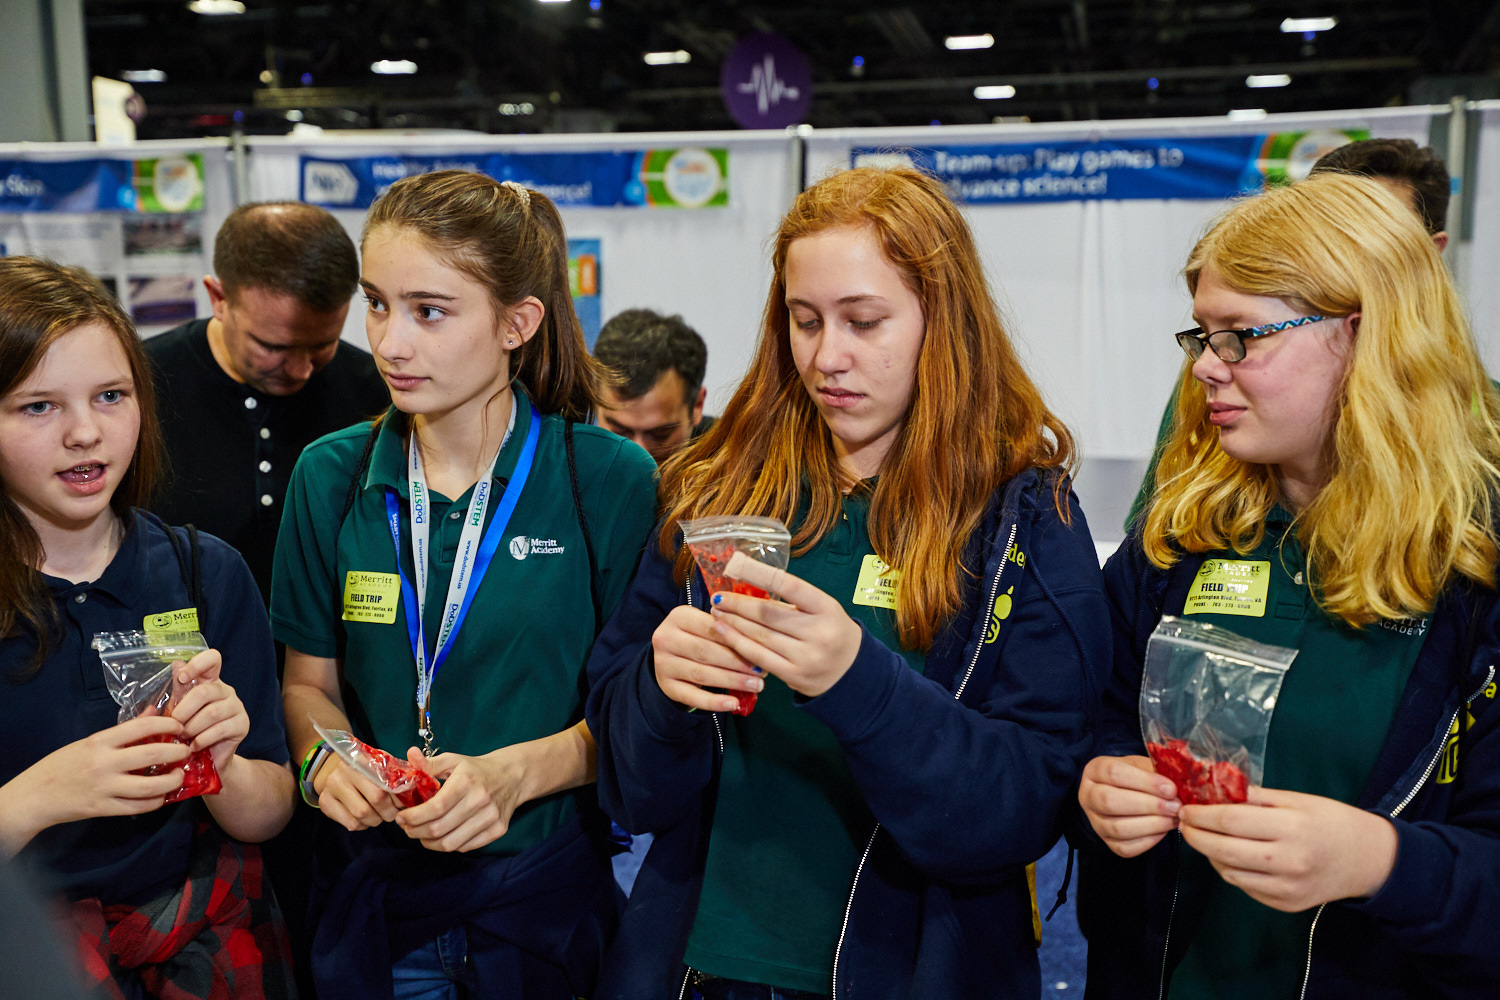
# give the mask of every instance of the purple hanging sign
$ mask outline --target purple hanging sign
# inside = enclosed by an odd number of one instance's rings
[[[804,54],[786,38],[773,34],[760,34],[741,39],[729,53],[721,71],[721,88],[728,111],[741,126],[751,129],[782,128],[805,121],[812,97],[812,77],[810,64]]]

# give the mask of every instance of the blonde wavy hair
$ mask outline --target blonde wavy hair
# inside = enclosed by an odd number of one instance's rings
[[[1443,588],[1459,575],[1493,588],[1496,569],[1495,490],[1500,474],[1500,399],[1484,371],[1449,273],[1415,213],[1375,180],[1325,173],[1243,201],[1230,209],[1196,245],[1183,272],[1192,293],[1206,268],[1239,292],[1282,299],[1298,310],[1335,317],[1362,314],[1336,404],[1336,418],[1327,446],[1330,480],[1296,518],[1297,537],[1305,551],[1315,595],[1323,609],[1355,626],[1429,613]],[[1175,422],[1156,467],[1156,487],[1142,527],[1144,551],[1153,564],[1166,569],[1185,553],[1231,548],[1243,555],[1262,542],[1266,517],[1282,495],[1273,467],[1235,460],[1222,450],[1201,388],[1185,364],[1177,386]]]

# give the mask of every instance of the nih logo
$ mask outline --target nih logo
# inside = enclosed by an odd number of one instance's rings
[[[303,162],[303,200],[310,203],[324,205],[353,205],[358,201],[359,183],[354,174],[345,164],[333,162],[308,160]]]

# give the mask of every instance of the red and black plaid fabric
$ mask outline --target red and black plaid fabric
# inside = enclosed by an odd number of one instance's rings
[[[195,834],[186,883],[177,891],[138,907],[103,904],[98,898],[74,902],[71,916],[78,932],[77,947],[85,975],[97,986],[98,996],[119,1000],[141,993],[162,1000],[296,1000],[286,929],[265,878],[259,849],[224,836],[211,824],[203,823]]]

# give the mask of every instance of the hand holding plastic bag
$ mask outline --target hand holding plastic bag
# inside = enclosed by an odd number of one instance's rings
[[[325,728],[314,721],[314,729],[341,761],[375,785],[385,789],[404,810],[429,800],[441,788],[438,780],[425,769],[364,743],[346,731]]]
[[[117,721],[125,722],[146,714],[166,715],[197,682],[181,683],[175,680],[174,667],[209,648],[199,632],[157,634],[128,631],[95,634],[92,646],[98,651],[104,667],[107,689],[120,708]],[[201,795],[217,794],[222,788],[222,782],[213,761],[211,750],[207,747],[192,753],[182,765],[183,781],[179,788],[165,797],[165,803],[170,804]],[[190,742],[182,737],[158,736],[141,742]],[[156,775],[172,769],[164,766],[154,766],[141,771],[147,775]]]
[[[1139,705],[1142,734],[1157,773],[1172,780],[1184,805],[1245,802],[1249,785],[1261,785],[1270,722],[1284,676],[1298,650],[1259,643],[1214,625],[1167,616],[1162,619],[1149,641]]]
[[[693,556],[711,594],[729,592],[764,599],[772,599],[776,596],[761,588],[726,576],[725,568],[736,551],[776,569],[787,569],[790,552],[790,534],[784,524],[773,518],[753,516],[713,516],[679,521],[685,542]],[[733,714],[747,717],[753,710],[758,697],[754,692],[729,691],[738,703]]]

